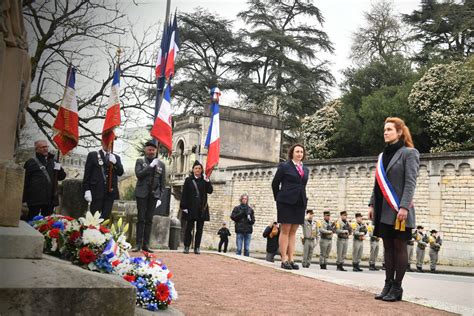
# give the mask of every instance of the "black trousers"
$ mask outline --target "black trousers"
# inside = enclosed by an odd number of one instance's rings
[[[196,222],[195,239],[194,244],[194,248],[200,248],[201,241],[202,237],[204,222],[203,220],[187,220],[184,239],[184,246],[186,247],[190,247],[192,239],[192,231],[194,228]]]
[[[149,244],[152,227],[153,218],[157,199],[154,198],[152,194],[149,194],[147,198],[136,198],[137,202],[137,207],[138,211],[137,220],[136,245],[138,247],[144,248],[148,248]]]
[[[110,218],[111,212],[113,206],[114,200],[112,197],[106,197],[102,199],[93,199],[90,205],[90,210],[93,215],[97,211],[101,213],[100,217],[106,220]]]
[[[224,249],[223,252],[225,253],[227,252],[228,244],[228,238],[224,239],[220,239],[220,241],[218,247],[218,252],[221,252],[222,245],[224,245]]]
[[[32,206],[28,205],[28,209],[29,209],[26,219],[28,222],[32,220],[33,218],[41,213],[42,216],[48,216],[52,214],[54,209],[54,206],[52,205],[34,205]]]

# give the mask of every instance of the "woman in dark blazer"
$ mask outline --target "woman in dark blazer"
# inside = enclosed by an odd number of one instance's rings
[[[413,199],[415,190],[419,167],[419,153],[414,147],[410,132],[404,121],[396,117],[390,117],[385,120],[384,131],[384,138],[386,146],[378,161],[375,184],[369,204],[368,216],[374,223],[374,235],[383,239],[386,278],[384,287],[381,293],[374,298],[386,301],[394,301],[402,299],[403,290],[401,284],[408,264],[407,241],[411,239],[411,230],[416,227]],[[396,198],[392,201],[390,195]]]
[[[306,154],[304,147],[300,144],[295,144],[289,149],[287,161],[280,164],[272,182],[272,188],[277,207],[277,220],[281,225],[281,229],[279,239],[279,247],[281,254],[281,267],[284,269],[299,269],[298,265],[294,263],[294,254],[296,238],[295,236],[299,225],[303,224],[307,202],[306,190],[305,189],[308,179],[309,171],[302,163]]]
[[[212,185],[209,179],[204,176],[202,164],[196,160],[193,165],[193,171],[191,175],[185,179],[180,205],[182,212],[182,219],[186,220],[185,236],[184,241],[184,253],[189,253],[189,248],[191,244],[192,236],[192,231],[196,225],[194,248],[194,254],[200,254],[200,246],[203,230],[204,222],[210,220],[209,213],[209,209],[207,201],[207,194],[210,194],[214,191]]]

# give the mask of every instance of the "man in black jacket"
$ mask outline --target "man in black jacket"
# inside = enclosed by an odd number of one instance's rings
[[[27,161],[24,165],[25,172],[24,187],[23,202],[27,203],[29,211],[25,220],[29,221],[39,214],[46,216],[51,215],[55,206],[59,205],[57,193],[58,180],[65,180],[66,174],[59,162],[55,161],[53,153],[49,153],[49,147],[47,141],[43,140],[39,140],[34,143],[35,149],[35,156]]]
[[[274,259],[275,255],[279,254],[279,239],[280,229],[279,224],[275,221],[270,225],[266,227],[263,233],[263,237],[267,239],[266,252],[266,261],[273,262],[274,262]]]
[[[252,208],[248,205],[248,194],[243,194],[240,198],[240,205],[234,208],[231,214],[231,218],[235,223],[236,241],[237,247],[236,254],[241,256],[242,252],[242,244],[244,247],[244,256],[249,256],[249,252],[251,237],[253,230],[253,225],[255,222],[254,212]]]
[[[84,198],[90,205],[90,210],[93,214],[98,211],[101,213],[101,218],[108,219],[110,216],[114,200],[119,199],[118,182],[118,176],[123,175],[124,171],[120,158],[117,154],[110,153],[105,145],[103,145],[101,150],[90,152],[87,157],[85,167],[83,182]],[[109,191],[109,168],[111,168],[112,174],[112,183]]]
[[[218,246],[218,252],[222,252],[221,251],[223,244],[224,246],[223,252],[225,253],[227,252],[228,244],[228,237],[232,235],[231,234],[229,230],[226,226],[226,222],[223,222],[222,226],[219,230],[217,234],[219,235],[220,239]]]
[[[135,190],[135,194],[138,212],[137,218],[136,247],[133,251],[139,251],[142,249],[148,252],[153,252],[149,247],[150,236],[152,227],[153,216],[157,207],[161,205],[161,201],[166,182],[165,164],[156,157],[157,147],[152,141],[145,144],[145,157],[137,159],[135,167],[135,173],[137,178],[137,182]]]

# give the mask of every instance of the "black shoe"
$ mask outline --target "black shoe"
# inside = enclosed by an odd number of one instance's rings
[[[357,268],[357,264],[353,263],[353,271],[355,272],[359,272],[359,270]]]
[[[386,279],[385,284],[380,294],[376,295],[374,298],[377,300],[381,300],[389,293],[393,283],[393,280],[387,280]]]
[[[347,271],[343,268],[343,264],[337,264],[337,271]]]
[[[155,252],[148,247],[146,246],[142,248],[142,250],[147,252],[149,253],[153,253]]]
[[[362,272],[364,270],[360,268],[360,264],[358,262],[356,265],[356,268],[358,272]]]
[[[185,245],[183,252],[183,253],[188,254],[189,254],[189,247],[186,247]]]
[[[422,267],[417,266],[417,272],[423,273],[424,272],[422,268]]]
[[[403,290],[400,282],[396,282],[394,281],[390,290],[388,294],[382,298],[384,300],[382,301],[387,301],[391,302],[398,301],[402,300],[403,292]]]
[[[137,246],[130,251],[134,252],[141,252],[142,248],[138,246]]]
[[[406,271],[407,272],[413,272],[412,268],[411,270],[411,265],[408,265]]]
[[[326,266],[324,264],[320,264],[320,269],[326,269]]]
[[[281,262],[281,268],[288,270],[292,270],[293,269],[289,262],[287,261],[283,262]]]
[[[328,265],[324,264],[322,269],[323,269],[327,270],[327,266]]]
[[[195,248],[194,251],[195,254],[200,254],[200,248],[198,247],[199,248]]]
[[[375,264],[369,264],[369,271],[378,271],[378,270],[375,266]]]
[[[431,273],[436,273],[436,270],[434,269],[430,269]]]
[[[381,269],[383,270],[386,270],[385,265],[383,262],[382,267]]]
[[[291,266],[293,270],[297,270],[299,269],[299,265],[295,263],[292,261],[288,263],[291,265]]]

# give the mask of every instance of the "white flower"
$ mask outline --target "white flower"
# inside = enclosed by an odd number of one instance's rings
[[[57,240],[58,239],[54,238],[52,240],[51,250],[52,252],[56,251],[58,246]]]
[[[100,219],[100,214],[99,212],[95,212],[94,216],[89,210],[86,214],[85,218],[83,217],[79,218],[79,222],[80,221],[82,225],[87,226],[93,226],[97,228],[99,228],[100,224],[105,220],[101,218]]]
[[[87,229],[83,231],[82,241],[83,239],[83,244],[88,245],[86,244],[91,244],[99,246],[105,243],[106,242],[106,238],[105,237],[99,230],[95,229]]]

